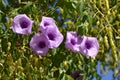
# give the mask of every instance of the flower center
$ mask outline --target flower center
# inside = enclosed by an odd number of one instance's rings
[[[21,28],[27,28],[29,24],[30,23],[26,20],[22,20],[20,23]]]
[[[48,26],[50,24],[48,22],[44,22],[44,26]]]
[[[76,44],[76,41],[73,39],[71,39],[71,44],[74,45]]]
[[[48,37],[50,40],[54,40],[55,39],[55,35],[51,33],[50,34],[49,32]]]
[[[40,49],[41,48],[45,48],[46,46],[45,42],[44,41],[40,41],[38,45]]]
[[[90,49],[91,47],[91,42],[86,42],[85,45],[87,49]]]

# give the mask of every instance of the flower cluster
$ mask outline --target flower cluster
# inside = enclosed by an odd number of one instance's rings
[[[40,55],[44,55],[48,52],[49,48],[52,49],[56,48],[61,44],[63,40],[63,36],[59,31],[56,25],[54,20],[52,18],[46,17],[42,17],[42,20],[40,24],[39,25],[40,29],[42,33],[38,33],[35,35],[33,37],[30,42],[30,46],[32,50],[36,53]]]
[[[72,50],[74,52],[80,52],[84,55],[86,56],[95,57],[97,54],[99,49],[99,45],[97,39],[93,37],[79,36],[78,37],[76,32],[67,32],[67,36],[65,44],[66,48],[68,48]]]
[[[33,52],[34,52],[39,55],[44,55],[48,52],[49,48],[52,49],[56,48],[61,44],[63,40],[63,36],[58,29],[56,25],[54,20],[53,19],[49,17],[44,17],[43,15],[41,23],[39,25],[41,33],[38,33],[33,36],[30,42],[30,46]],[[30,34],[31,32],[33,21],[28,18],[25,14],[20,14],[16,16],[13,21],[13,25],[12,28],[13,32],[20,34]]]
[[[48,51],[49,49],[53,49],[59,47],[59,46],[62,42],[63,40],[63,36],[60,32],[55,23],[54,19],[49,17],[44,17],[43,15],[42,20],[39,24],[39,28],[41,32],[42,33],[36,33],[32,38],[30,42],[30,47],[32,50],[34,52],[39,55],[45,55]],[[97,39],[93,37],[79,36],[78,36],[76,32],[69,31],[71,32],[67,32],[66,37],[65,47],[70,49],[71,50],[75,53],[77,52],[81,52],[82,54],[86,56],[95,57],[97,54],[99,49],[99,45]],[[28,18],[25,14],[20,14],[18,15],[14,18],[12,28],[13,32],[20,34],[30,34],[32,30],[32,27],[33,21]]]

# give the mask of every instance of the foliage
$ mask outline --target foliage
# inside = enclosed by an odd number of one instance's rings
[[[96,65],[100,62],[101,62],[101,73],[105,73],[109,71],[109,70],[113,70],[114,72],[113,78],[116,78],[120,73],[119,74],[120,66],[120,28],[120,4],[119,0],[28,0],[9,0],[11,1],[5,0],[0,0],[0,79],[6,80],[18,79],[18,80],[22,79],[29,80],[40,80],[38,79],[47,80],[72,80],[74,79],[70,76],[74,71],[79,70],[81,71],[80,74],[81,75],[83,80],[90,80],[94,78],[98,80],[100,80],[101,76],[97,73]],[[39,32],[38,25],[40,21],[41,23],[42,16],[48,16],[54,18],[58,27],[63,35],[66,36],[66,32],[69,31],[76,31],[81,35],[92,36],[96,37],[99,41],[100,49],[98,54],[95,59],[88,57],[86,57],[79,53],[75,54],[73,53],[69,50],[65,49],[64,45],[64,41],[59,48],[52,50],[50,50],[46,56],[42,57],[35,54],[30,50],[29,43],[31,38],[35,33]],[[32,34],[28,35],[19,35],[13,32],[11,28],[13,18],[18,14],[25,14],[29,16],[33,21],[34,19],[34,26],[33,24]],[[105,67],[107,66],[109,67],[106,71]]]

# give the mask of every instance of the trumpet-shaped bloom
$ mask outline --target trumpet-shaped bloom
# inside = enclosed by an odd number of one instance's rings
[[[49,43],[48,47],[49,45],[49,48],[53,49],[51,48],[56,48],[61,44],[63,40],[63,36],[59,31],[59,30],[53,27],[48,27],[50,28],[47,28],[45,32],[44,33],[44,34],[46,37]]]
[[[75,51],[75,53],[80,51],[80,47],[79,49],[82,39],[82,37],[76,35],[78,34],[75,32],[67,32],[66,38],[65,47],[71,49],[74,53]]]
[[[36,33],[38,34],[35,34],[32,38],[30,42],[30,46],[33,51],[34,52],[39,55],[45,55],[48,51],[49,50],[48,45],[49,44],[48,41],[44,35],[45,34],[40,33]]]
[[[33,22],[34,21],[30,20],[30,18],[25,15],[27,14],[20,14],[18,15],[14,18],[12,28],[13,32],[20,34],[30,34],[31,32]]]
[[[55,48],[56,48],[61,44],[63,40],[63,36],[58,29],[53,18],[48,17],[44,17],[43,15],[41,23],[39,24],[41,32],[45,35],[48,40],[49,44],[49,46],[48,44],[49,48],[52,48],[50,49]]]
[[[96,38],[92,37],[89,37],[83,36],[83,40],[80,47],[80,50],[83,55],[93,57],[94,58],[98,53],[99,48],[99,44]]]
[[[41,23],[39,24],[41,32],[45,32],[47,28],[54,27],[56,30],[57,28],[57,27],[53,18],[49,17],[47,17],[43,16],[42,19]]]

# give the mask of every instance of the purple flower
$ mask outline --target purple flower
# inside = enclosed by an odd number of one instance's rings
[[[97,55],[99,48],[99,44],[96,38],[93,37],[89,37],[83,36],[83,40],[80,47],[80,51],[83,55],[93,57],[93,58]]]
[[[50,49],[55,48],[56,48],[61,44],[63,40],[63,36],[58,29],[53,18],[48,17],[44,17],[43,15],[41,23],[39,24],[41,32],[45,35],[48,40],[49,44],[49,46],[48,44],[49,48],[52,48]]]
[[[48,47],[49,45],[49,48],[53,49],[51,48],[56,48],[61,44],[63,40],[63,36],[59,31],[59,30],[53,27],[48,27],[50,28],[47,28],[45,32],[44,33],[44,34],[46,37],[49,43]]]
[[[20,34],[30,34],[31,32],[33,21],[29,19],[30,18],[25,15],[27,14],[20,14],[18,15],[14,18],[12,28],[13,32]]]
[[[65,45],[67,49],[68,48],[71,49],[74,53],[75,51],[75,53],[80,51],[80,47],[79,49],[80,45],[80,44],[82,40],[82,39],[79,35],[78,37],[76,32],[67,32]]]
[[[51,27],[55,27],[53,28],[57,29],[57,27],[53,18],[48,17],[44,17],[43,15],[41,23],[39,24],[41,32],[45,32],[47,28]]]
[[[48,51],[49,50],[48,45],[49,44],[48,41],[44,35],[45,34],[40,33],[36,33],[38,34],[35,34],[32,38],[30,42],[30,46],[33,51],[34,52],[39,55],[45,55]]]

